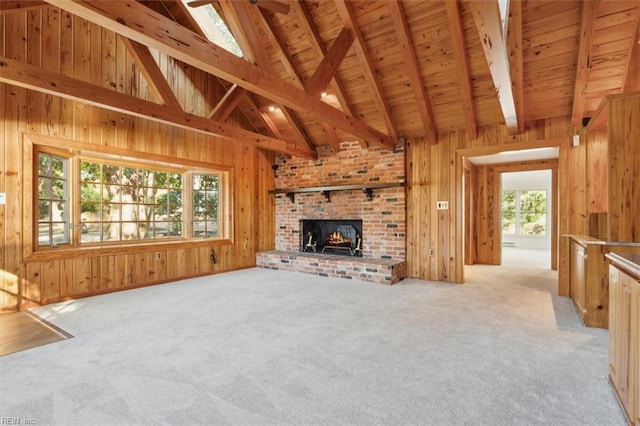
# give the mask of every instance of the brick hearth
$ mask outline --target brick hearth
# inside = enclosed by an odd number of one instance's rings
[[[257,252],[257,266],[272,269],[301,272],[330,277],[349,279],[356,279],[364,281],[388,285],[396,283],[406,277],[406,262],[396,260],[364,258],[338,255],[279,251]]]

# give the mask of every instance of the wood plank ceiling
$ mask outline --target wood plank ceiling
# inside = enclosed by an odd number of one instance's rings
[[[20,13],[24,8],[58,7],[126,37],[126,45],[160,102],[149,108],[149,101],[127,101],[90,88],[87,82],[76,82],[13,62],[11,58],[1,58],[0,81],[51,93],[58,87],[57,94],[79,100],[84,96],[87,102],[166,122],[233,139],[241,139],[273,151],[314,158],[316,146],[329,145],[339,151],[340,142],[358,140],[364,146],[374,144],[392,149],[400,138],[423,137],[436,144],[438,133],[464,128],[473,139],[480,127],[505,124],[512,134],[520,133],[534,120],[569,116],[576,127],[592,114],[606,95],[623,92],[633,45],[638,42],[639,1],[588,0],[584,1],[509,1],[506,32],[496,0],[456,0],[416,1],[382,0],[195,0],[187,6],[178,0],[144,1],[84,1],[78,0],[4,1],[0,5],[0,13]],[[211,103],[216,106],[204,117],[191,116],[182,110],[148,48],[156,49],[217,77],[226,94]],[[239,58],[207,41],[188,9],[213,4],[240,45],[244,58]],[[225,121],[236,107],[254,124],[252,129],[233,128]]]

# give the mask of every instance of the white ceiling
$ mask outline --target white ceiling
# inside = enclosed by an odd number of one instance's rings
[[[513,151],[507,151],[496,154],[490,155],[472,157],[468,157],[468,160],[472,163],[476,165],[498,164],[505,163],[551,159],[558,158],[559,149],[556,147],[550,147]]]

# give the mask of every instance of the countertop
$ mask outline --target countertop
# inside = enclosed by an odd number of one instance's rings
[[[582,246],[593,245],[619,246],[622,247],[640,247],[640,243],[634,242],[625,242],[609,241],[603,240],[586,235],[566,234],[562,236],[572,239]]]
[[[610,260],[612,264],[624,270],[634,276],[638,280],[640,280],[640,254],[620,253],[608,253],[604,256]]]

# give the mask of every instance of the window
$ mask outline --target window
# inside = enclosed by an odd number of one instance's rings
[[[518,235],[546,235],[547,209],[547,190],[504,190],[501,195],[502,225],[502,231],[505,234]]]
[[[60,244],[68,244],[70,240],[69,223],[69,192],[68,187],[69,175],[68,158],[44,152],[38,153],[37,194],[38,217],[37,224],[38,232],[37,245],[42,246],[50,246],[54,247]]]
[[[64,149],[56,145],[27,145],[34,159],[34,181],[30,189],[35,206],[28,209],[33,217],[34,228],[25,237],[33,238],[35,251],[65,248],[99,248],[105,244],[130,245],[161,242],[200,241],[207,239],[231,239],[232,232],[230,194],[230,168],[215,169],[204,163],[186,160],[184,164],[176,163],[167,158],[156,156],[152,159],[131,157],[131,153],[116,149],[100,152],[90,151],[91,146],[75,143],[83,148]]]
[[[193,175],[192,198],[193,202],[192,209],[192,231],[194,237],[214,237],[219,235],[219,223],[218,219],[219,201],[219,176],[210,174],[208,175]]]
[[[169,171],[154,170],[147,168],[123,166],[80,160],[80,195],[82,232],[81,243],[168,238],[177,238],[182,236],[182,203],[183,197],[182,174]]]
[[[221,17],[211,3],[196,5],[189,5],[193,0],[182,0],[188,11],[198,24],[201,29],[210,41],[239,57],[243,57],[242,52],[236,40]]]

